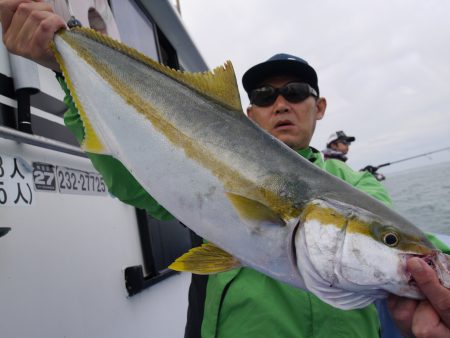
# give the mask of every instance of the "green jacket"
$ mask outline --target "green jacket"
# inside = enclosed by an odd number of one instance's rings
[[[344,311],[329,306],[310,293],[285,285],[249,268],[242,268],[211,276],[208,279],[202,327],[202,338],[218,337],[223,338],[247,337],[251,338],[266,337],[300,338],[305,337],[379,337],[379,324],[376,308],[372,305],[360,310]],[[139,184],[122,164],[109,156],[92,154],[88,155],[94,166],[102,175],[110,193],[126,203],[145,210],[156,219],[169,220],[174,217],[155,201]],[[311,160],[314,164],[390,206],[391,201],[384,187],[369,173],[352,171],[344,162],[336,160],[324,160],[319,153],[309,148],[298,152],[302,156]],[[84,129],[77,110],[69,94],[63,79],[58,77],[62,87],[66,92],[65,102],[69,109],[64,116],[65,123],[80,143],[84,137]]]

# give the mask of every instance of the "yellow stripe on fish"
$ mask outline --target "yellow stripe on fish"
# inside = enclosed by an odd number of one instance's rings
[[[302,216],[304,222],[315,221],[319,224],[325,226],[333,226],[343,230],[350,234],[355,233],[371,237],[378,241],[390,246],[406,252],[429,253],[431,248],[420,244],[420,238],[414,236],[410,236],[375,221],[368,222],[356,215],[343,215],[336,209],[313,202],[307,205],[304,209]],[[390,243],[388,236],[390,236]]]

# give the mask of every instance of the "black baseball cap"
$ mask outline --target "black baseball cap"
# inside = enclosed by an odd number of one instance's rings
[[[292,55],[281,53],[273,56],[266,61],[258,64],[246,71],[242,79],[243,86],[248,94],[265,80],[273,76],[286,75],[292,75],[298,77],[298,79],[310,85],[317,93],[319,96],[318,78],[315,70],[303,59]]]

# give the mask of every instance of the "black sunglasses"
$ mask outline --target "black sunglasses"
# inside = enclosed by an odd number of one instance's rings
[[[317,97],[318,95],[316,91],[311,86],[306,83],[298,82],[291,82],[280,88],[275,88],[269,85],[265,85],[261,87],[255,89],[251,91],[249,95],[250,103],[262,107],[266,107],[272,105],[277,99],[278,95],[282,95],[286,100],[293,103],[297,103],[302,101],[311,96]]]

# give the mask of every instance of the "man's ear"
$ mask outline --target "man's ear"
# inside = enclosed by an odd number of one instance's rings
[[[249,119],[253,120],[253,116],[252,105],[249,105],[246,110],[246,111],[248,118],[251,118]]]
[[[319,97],[316,101],[316,105],[317,109],[316,114],[316,120],[320,120],[324,117],[327,105],[327,102],[325,98],[321,97]]]

